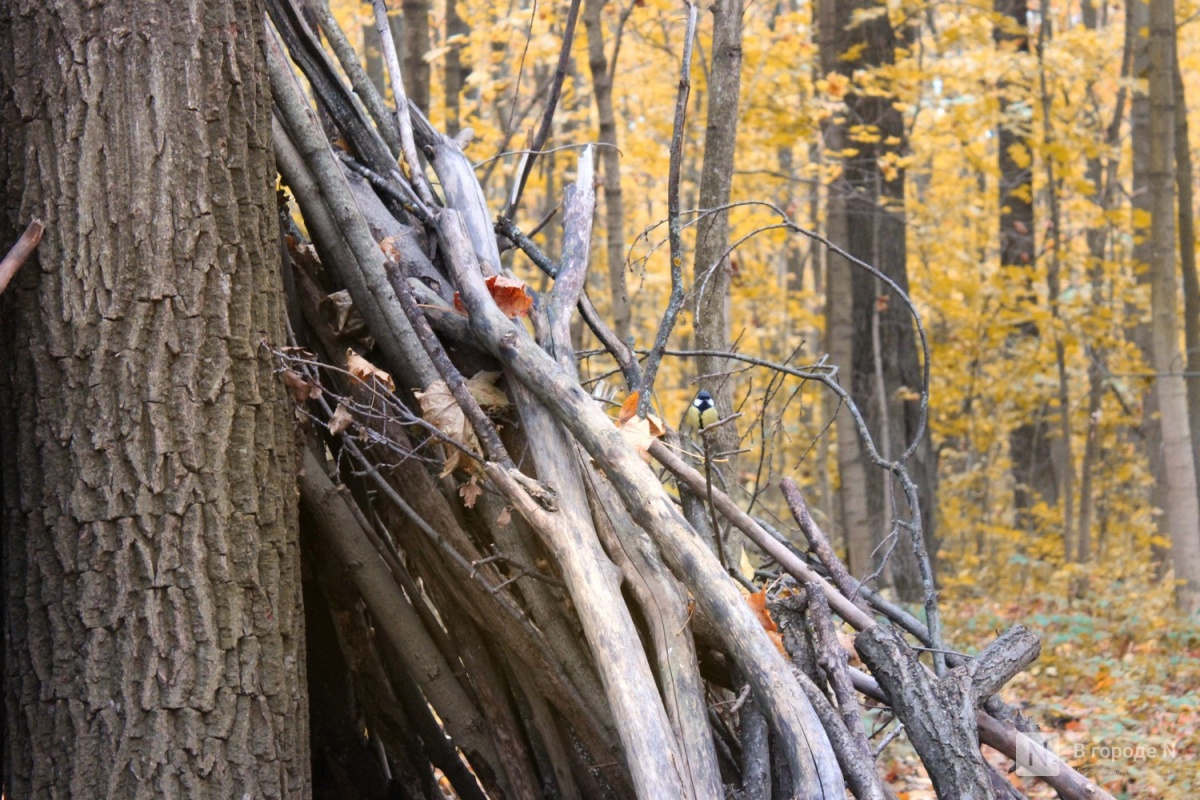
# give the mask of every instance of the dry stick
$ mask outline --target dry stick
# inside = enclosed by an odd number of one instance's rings
[[[1037,636],[1020,626],[1015,626],[994,641],[971,663],[954,669],[939,678],[930,674],[895,628],[879,626],[857,637],[855,647],[889,697],[889,702],[898,718],[903,721],[908,737],[924,762],[938,796],[991,797],[990,767],[978,750],[978,706],[1036,658],[1041,648]]]
[[[373,4],[377,31],[379,35],[385,63],[387,67],[397,109],[394,119],[398,130],[403,155],[409,169],[409,179],[423,202],[428,206],[432,206],[434,202],[432,191],[421,168],[414,139],[411,120],[407,110],[409,104],[397,55],[395,43],[387,17],[387,8],[384,0],[373,0]]]
[[[806,614],[819,666],[826,676],[837,703],[838,712],[846,734],[846,745],[850,747],[848,761],[872,766],[869,770],[855,771],[855,780],[860,783],[859,800],[869,797],[875,800],[880,800],[885,796],[883,787],[874,771],[874,759],[860,713],[858,700],[849,671],[847,653],[838,641],[829,606],[821,587],[813,581],[805,585],[807,597]]]
[[[0,262],[0,295],[4,291],[15,273],[25,262],[37,247],[41,240],[45,229],[41,220],[33,219],[21,236]]]
[[[587,525],[570,511],[554,516],[540,507],[524,491],[506,467],[490,462],[485,467],[487,475],[534,530],[561,565],[600,671],[626,752],[634,785],[639,797],[684,797],[680,763],[670,726],[631,619],[620,600],[619,573],[605,557],[601,562],[585,539]]]
[[[635,391],[641,384],[641,369],[633,351],[608,325],[590,301],[585,288],[579,299],[578,308],[582,318],[619,365],[629,391]],[[495,231],[504,236],[523,251],[535,265],[552,278],[556,278],[560,268],[526,235],[521,232],[512,221],[502,216],[495,223]]]
[[[406,280],[409,276],[404,265],[388,262],[401,272],[401,279],[396,285],[399,302],[423,347],[480,441],[486,458],[511,468],[513,464],[499,437],[495,427],[470,392],[461,374],[453,364],[412,295]]]
[[[643,372],[638,410],[639,416],[644,418],[649,412],[655,377],[666,345],[676,320],[684,305],[685,295],[682,283],[682,269],[683,253],[680,211],[680,181],[682,164],[684,131],[686,123],[688,100],[690,93],[690,72],[698,12],[694,3],[685,0],[688,10],[688,17],[670,150],[668,184],[668,227],[670,246],[671,293]]]
[[[500,274],[502,266],[486,198],[475,174],[473,165],[464,153],[459,141],[443,134],[433,127],[420,110],[410,103],[409,108],[416,143],[428,157],[439,180],[446,207],[455,209],[463,215],[473,248],[487,275]]]
[[[703,448],[703,455],[705,486],[708,507],[718,556],[722,567],[728,572],[730,568],[728,563],[720,524],[713,501],[712,462],[712,455],[710,449],[709,429],[703,429],[701,433]]]
[[[713,499],[715,507],[735,526],[800,582],[805,583],[814,581],[818,583],[832,608],[844,619],[859,631],[873,627],[876,623],[872,617],[844,596],[787,547],[773,538],[723,492],[714,488]],[[656,441],[651,444],[649,450],[651,456],[666,467],[692,491],[697,494],[705,492],[705,479],[701,474],[663,444]]]
[[[308,80],[314,94],[332,117],[352,147],[371,168],[381,174],[401,179],[389,149],[364,112],[344,85],[329,57],[295,5],[295,0],[267,0],[267,9],[276,30],[286,44],[289,55]],[[267,48],[269,53],[275,40],[268,25]],[[280,93],[272,79],[272,91],[277,99]],[[283,68],[290,75],[292,69],[285,64]]]
[[[481,769],[493,776],[501,769],[493,743],[483,733],[483,720],[458,683],[398,586],[324,471],[324,467],[308,448],[303,448],[303,470],[298,477],[302,505],[323,533],[323,539],[335,553],[353,581],[375,621],[386,647],[402,658],[407,670],[420,684],[422,690],[458,744],[467,753],[478,773]],[[485,784],[493,783],[485,777]]]
[[[315,12],[318,22],[338,60],[349,79],[354,90],[361,100],[392,153],[400,153],[401,145],[394,124],[389,124],[391,116],[379,91],[360,63],[358,54],[330,10],[328,0],[306,3],[307,8]]]
[[[855,583],[842,562],[834,552],[828,539],[812,519],[805,501],[793,479],[787,476],[779,483],[786,502],[801,530],[816,551],[817,555],[828,571],[834,584],[846,598],[854,600],[856,596],[856,588]],[[856,603],[861,609],[868,611],[862,603]]]
[[[471,596],[465,607],[480,628],[493,631],[520,658],[525,668],[536,675],[540,689],[578,731],[593,754],[611,761],[616,759],[613,741],[611,716],[598,694],[582,694],[564,671],[561,660],[547,641],[529,625],[522,612],[507,594],[497,591],[484,580],[483,572],[475,568],[472,562],[478,554],[471,552],[469,558],[462,555],[419,513],[402,498],[348,437],[343,436],[343,446],[358,460],[374,483],[426,538],[434,546],[449,554],[450,559],[434,559],[432,554],[423,560],[438,570],[451,573],[443,582],[457,586]],[[444,508],[445,526],[455,524],[448,508]],[[428,492],[436,503],[440,495]]]
[[[320,249],[335,257],[322,261],[345,287],[387,357],[392,373],[407,378],[409,387],[426,388],[438,377],[397,301],[386,274],[385,259],[355,204],[341,168],[324,139],[315,118],[275,38],[268,35],[266,51],[273,96],[280,113],[272,132],[281,174],[290,185]]]
[[[436,599],[439,612],[445,621],[447,630],[457,645],[456,649],[478,692],[477,704],[488,722],[498,751],[502,756],[501,765],[508,778],[510,789],[514,797],[536,797],[541,793],[533,759],[510,703],[508,684],[484,642],[483,633],[463,607],[466,601],[455,585],[427,579],[425,583],[427,589]]]
[[[536,157],[548,138],[553,124],[553,118],[561,92],[562,85],[567,74],[570,63],[570,57],[581,0],[571,0],[564,29],[563,40],[549,94],[539,128],[518,168],[518,174],[505,209],[503,216],[512,217],[515,211]]]
[[[586,281],[593,220],[596,202],[592,149],[589,145],[579,156],[576,182],[569,188],[564,201],[563,232],[563,247],[559,271],[549,295],[546,309],[550,330],[552,353],[561,367],[570,372],[575,372],[576,366],[570,336],[571,311],[582,296]]]
[[[1024,743],[1049,766],[1053,767],[1052,774],[1039,777],[1058,793],[1062,800],[1115,800],[1113,796],[1078,772],[1056,754],[1048,751],[1033,739],[1026,737]],[[1015,762],[1017,758],[1018,740],[1025,736],[1009,725],[982,711],[976,711],[976,720],[980,743],[985,744]],[[850,674],[857,691],[881,703],[890,704],[890,699],[873,677],[855,668],[849,668]]]
[[[808,701],[789,678],[787,666],[712,553],[702,543],[668,497],[657,478],[575,380],[566,375],[553,360],[495,306],[471,256],[462,221],[454,210],[443,211],[439,230],[445,256],[453,272],[478,339],[507,364],[510,374],[537,394],[609,476],[637,521],[656,540],[673,570],[690,587],[703,612],[722,623],[718,628],[724,645],[755,688],[757,698],[772,719],[804,797],[841,797],[843,791],[840,771],[825,734]]]
[[[722,797],[721,778],[713,741],[713,733],[708,723],[703,680],[700,674],[695,646],[690,627],[686,593],[667,569],[649,537],[632,520],[611,484],[588,465],[583,465],[593,519],[605,548],[624,575],[626,585],[641,607],[655,655],[659,681],[667,710],[681,745],[681,753],[694,796]]]

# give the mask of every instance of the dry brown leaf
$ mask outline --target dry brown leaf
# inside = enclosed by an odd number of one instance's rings
[[[390,374],[376,367],[352,349],[347,349],[346,355],[348,372],[355,378],[365,383],[371,378],[378,380],[390,391],[395,391],[395,384]]]
[[[755,615],[764,629],[769,632],[776,632],[778,629],[774,621],[770,615],[766,607],[767,597],[765,589],[747,596],[747,601]]]
[[[664,436],[667,431],[666,427],[661,419],[654,415],[647,415],[647,420],[649,424],[650,434],[655,438],[660,438]]]
[[[525,283],[500,275],[488,277],[485,282],[488,289],[494,301],[500,310],[511,318],[528,315],[532,307],[533,300],[527,291]],[[454,299],[454,306],[459,312],[467,313],[462,303],[460,295],[456,293]]]
[[[511,506],[505,506],[498,515],[496,521],[497,525],[504,526],[509,524],[511,520]]]
[[[472,475],[470,481],[460,487],[459,492],[464,501],[465,508],[473,508],[478,497],[483,494],[483,490],[478,483],[476,476]]]
[[[478,442],[472,429],[445,382],[437,381],[429,386],[426,392],[413,392],[421,406],[423,418],[446,435],[462,443],[472,450],[478,450]],[[445,458],[441,477],[447,476],[466,462],[467,456],[458,448],[444,444]]]
[[[344,404],[339,403],[327,426],[330,433],[336,435],[341,433],[347,429],[353,421],[353,417],[348,408]]]
[[[384,255],[388,260],[399,263],[400,259],[400,251],[396,244],[400,236],[392,236],[385,238],[379,242],[379,246]]]
[[[321,396],[322,392],[321,388],[306,380],[299,374],[291,370],[284,370],[283,379],[296,403],[303,403],[309,399],[315,399]]]
[[[649,420],[635,417],[617,426],[625,440],[636,449],[639,455],[645,462],[650,463],[651,459],[648,449],[655,437],[651,433]]]
[[[635,391],[626,398],[621,406],[618,417],[618,425],[622,425],[634,416],[636,413],[639,402],[639,392]]]
[[[482,371],[477,373],[466,381],[467,388],[476,401],[483,408],[490,408],[503,407],[509,405],[509,400],[506,394],[498,388],[495,384],[500,376],[499,372]]]
[[[486,284],[497,305],[508,317],[527,316],[532,308],[533,300],[526,290],[526,285],[520,281],[498,275],[487,278]]]

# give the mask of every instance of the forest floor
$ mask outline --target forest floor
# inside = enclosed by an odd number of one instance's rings
[[[1166,798],[1182,800],[1200,797],[1200,625],[1185,622],[1172,612],[1169,586],[1157,585],[1150,588],[1114,583],[1097,590],[1096,584],[1083,600],[1025,593],[1017,599],[1004,603],[950,591],[941,604],[949,640],[970,651],[1017,622],[1026,625],[1042,637],[1042,656],[1003,691],[1006,700],[1019,704],[1047,735],[1046,745],[1064,757],[1072,766],[1119,798]],[[910,746],[900,737],[880,761],[889,772],[889,783],[909,800],[934,797],[928,780]],[[1045,784],[1009,773],[1010,780],[1031,798],[1055,797]],[[985,748],[1004,770],[1009,762]]]

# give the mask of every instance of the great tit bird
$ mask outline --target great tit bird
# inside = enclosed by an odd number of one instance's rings
[[[707,390],[701,390],[696,396],[685,415],[685,423],[697,429],[701,430],[718,422],[720,418],[712,396]]]

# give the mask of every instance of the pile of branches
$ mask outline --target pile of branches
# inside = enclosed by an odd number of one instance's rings
[[[291,343],[265,342],[297,402],[302,458],[301,489],[316,795],[365,796],[381,781],[398,797],[720,798],[726,797],[886,798],[875,758],[901,729],[921,757],[940,797],[1020,796],[980,754],[981,741],[1013,759],[1023,722],[995,693],[1039,653],[1037,637],[1017,626],[968,659],[941,644],[931,574],[924,623],[852,579],[789,480],[783,490],[810,551],[803,553],[741,509],[674,446],[659,440],[666,426],[646,413],[654,373],[681,302],[677,217],[670,220],[674,293],[651,359],[642,363],[607,327],[584,291],[595,195],[588,151],[563,202],[564,245],[557,259],[541,252],[510,220],[533,158],[523,164],[503,217],[493,218],[460,142],[441,134],[407,101],[383,4],[375,6],[398,114],[374,88],[325,4],[270,0],[265,51],[274,100],[272,137],[282,181],[302,216],[307,239],[291,224],[292,200],[280,193]],[[580,384],[569,326],[577,311],[609,350],[633,397],[616,421]],[[781,568],[768,615],[758,614],[714,550],[710,521],[737,530]],[[1050,753],[1041,751],[1051,785],[1067,798],[1108,796]],[[538,298],[503,266],[500,246],[519,250],[554,280]],[[833,369],[820,365],[802,373],[842,394]],[[686,54],[676,123],[677,143],[686,107]],[[924,555],[920,523],[908,523],[913,546]],[[679,149],[672,149],[672,191],[677,201]],[[876,462],[903,477],[903,463]]]

